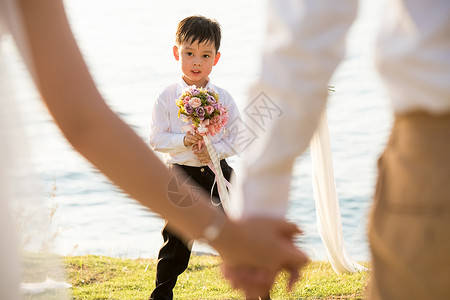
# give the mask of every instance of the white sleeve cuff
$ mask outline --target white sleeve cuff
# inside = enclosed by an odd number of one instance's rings
[[[186,146],[184,144],[184,140],[185,134],[183,133],[181,134],[173,134],[171,143],[173,146],[173,148],[178,149],[182,151],[182,150],[186,149]]]

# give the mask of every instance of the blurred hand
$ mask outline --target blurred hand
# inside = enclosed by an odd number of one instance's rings
[[[238,267],[230,268],[226,265],[222,265],[222,271],[226,279],[228,279],[234,289],[239,289],[243,291],[245,295],[246,300],[251,300],[255,299],[257,300],[260,298],[265,299],[265,296],[269,294],[270,291],[275,279],[278,272],[270,271],[263,269],[252,268],[246,267]]]
[[[278,219],[263,217],[254,217],[241,220],[235,222],[238,228],[231,238],[224,232],[223,238],[219,238],[217,242],[211,245],[216,248],[223,258],[223,271],[224,275],[231,283],[234,288],[243,290],[248,299],[258,299],[259,296],[264,296],[268,294],[273,284],[277,274],[283,269],[288,271],[290,276],[288,289],[292,288],[293,284],[299,279],[299,274],[300,270],[308,261],[307,255],[298,249],[293,242],[293,237],[301,233],[297,226],[282,219]]]

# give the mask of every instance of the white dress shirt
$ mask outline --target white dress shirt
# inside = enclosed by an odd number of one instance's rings
[[[166,164],[178,164],[197,167],[204,166],[193,152],[191,147],[185,147],[183,140],[187,130],[182,128],[189,124],[178,117],[178,108],[175,102],[180,96],[184,88],[189,87],[182,78],[179,83],[172,84],[163,91],[158,97],[153,107],[152,117],[150,127],[149,143],[153,150],[163,153],[163,158]],[[234,126],[238,123],[232,121],[240,120],[240,115],[237,107],[232,97],[226,90],[214,85],[209,81],[205,88],[210,88],[219,94],[219,102],[223,105],[228,108],[228,122],[221,132],[210,138],[220,160],[238,153],[238,144],[236,138],[238,132]]]
[[[282,113],[280,117],[270,119],[263,132],[244,152],[239,176],[233,186],[233,199],[237,205],[237,216],[264,215],[283,217],[286,211],[294,161],[308,146],[326,103],[328,82],[345,53],[345,37],[356,16],[358,0],[317,0],[313,1],[271,0],[269,6],[268,27],[261,76],[252,89],[249,99],[253,99],[262,91]],[[399,113],[420,110],[435,114],[450,112],[450,0],[388,0],[383,23],[377,46],[376,62],[391,99],[394,112]]]

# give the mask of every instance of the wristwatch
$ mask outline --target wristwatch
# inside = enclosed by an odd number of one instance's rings
[[[227,220],[227,216],[221,212],[217,211],[215,214],[213,222],[204,229],[202,237],[199,241],[203,240],[207,243],[209,244],[217,239],[221,233],[225,225]]]

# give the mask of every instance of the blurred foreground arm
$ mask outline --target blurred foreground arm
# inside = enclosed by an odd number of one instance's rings
[[[262,60],[261,74],[250,91],[247,105],[248,115],[253,115],[254,120],[247,118],[246,123],[258,136],[243,152],[241,173],[233,187],[236,203],[240,205],[238,214],[243,217],[259,215],[284,217],[286,213],[294,163],[299,156],[309,145],[327,101],[329,80],[345,53],[345,45],[346,35],[357,13],[357,0],[318,0],[314,1],[304,0],[293,1],[287,0],[269,0],[267,30]]]
[[[16,41],[23,38],[26,43],[17,43],[28,47],[21,48],[44,101],[54,120],[73,147],[123,190],[149,208],[171,222],[173,229],[188,238],[199,238],[204,236],[204,230],[218,218],[223,217],[209,202],[209,197],[204,195],[190,207],[180,207],[171,202],[168,195],[168,186],[174,174],[170,172],[128,125],[123,122],[106,104],[99,93],[91,77],[70,29],[61,0],[36,1],[32,0],[17,0],[18,8],[23,21],[24,37],[16,35]],[[296,227],[281,220],[259,218],[235,222],[225,219],[220,235],[211,243],[219,252],[230,267],[241,265],[263,269],[273,272],[286,267],[297,270],[305,263],[306,257],[292,244],[292,236],[298,232]],[[180,186],[180,193],[189,194],[189,187]]]
[[[244,151],[241,160],[242,165],[241,172],[233,186],[233,197],[236,218],[246,219],[251,216],[270,216],[283,218],[286,214],[294,164],[299,155],[308,147],[322,113],[326,106],[329,80],[345,53],[345,43],[346,35],[357,13],[357,0],[269,0],[267,31],[263,49],[261,74],[250,91],[246,108],[246,124],[256,136]],[[248,270],[240,268],[230,268],[226,275],[232,282],[246,284],[248,280],[240,280],[248,276]],[[245,286],[246,291],[251,291],[251,286]]]

